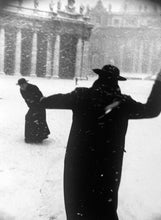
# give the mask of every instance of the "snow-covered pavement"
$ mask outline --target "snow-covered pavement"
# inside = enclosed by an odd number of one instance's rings
[[[71,111],[59,110],[47,110],[47,120],[51,133],[49,139],[40,144],[25,144],[23,140],[24,132],[24,118],[27,111],[27,107],[19,92],[19,87],[15,85],[19,76],[6,76],[0,75],[0,220],[66,220],[65,216],[63,196],[63,165],[65,149],[71,123],[72,115]],[[122,178],[119,194],[119,207],[118,209],[120,220],[161,220],[161,188],[160,184],[161,180],[161,116],[153,119],[130,121],[126,139],[126,151],[124,159]],[[75,88],[74,80],[65,80],[37,78],[26,77],[30,83],[36,84],[45,96],[60,92],[64,93],[70,91]],[[121,86],[122,90],[137,100],[145,101],[150,91],[153,81],[135,80],[130,80],[126,82],[122,82]],[[90,86],[94,79],[86,81],[79,81],[79,86]]]

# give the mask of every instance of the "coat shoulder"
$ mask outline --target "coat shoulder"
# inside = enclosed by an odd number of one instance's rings
[[[77,87],[74,91],[77,93],[87,93],[89,90],[89,88],[83,87]]]
[[[28,84],[28,88],[31,89],[37,89],[38,87],[36,85],[32,84]]]
[[[81,98],[85,97],[84,98],[88,96],[89,92],[89,88],[81,87],[77,87],[79,88],[76,88],[73,92],[74,95],[79,98],[81,97]]]

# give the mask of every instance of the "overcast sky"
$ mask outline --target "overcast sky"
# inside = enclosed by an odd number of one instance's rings
[[[102,0],[103,4],[107,9],[108,7],[109,6],[107,5],[112,4],[113,8],[113,10],[119,10],[124,1],[125,0]],[[86,5],[87,4],[89,4],[91,6],[97,5],[96,4],[98,0],[76,0],[77,4],[81,4],[82,3]]]
[[[103,4],[106,7],[104,8],[108,8],[109,4],[113,5],[112,6],[112,11],[119,11],[123,9],[123,4],[125,0],[102,0]],[[52,1],[53,1],[54,5],[54,12],[57,8],[57,4],[58,0],[43,0],[39,0],[39,5],[38,9],[41,10],[49,10],[49,3]],[[80,5],[83,4],[85,6],[89,5],[90,7],[94,7],[96,4],[98,0],[75,0],[75,5],[78,12],[78,10]],[[33,8],[34,3],[33,5],[34,0],[23,0],[23,2],[22,6],[26,7]],[[160,1],[161,0],[137,0],[138,3],[139,1],[139,3],[143,1],[145,4],[147,1],[147,4],[157,2],[159,7]],[[0,2],[7,2],[7,1],[18,4],[18,0],[0,0]],[[61,0],[62,5],[62,9],[67,5],[68,1],[69,0]],[[128,0],[131,2],[135,2],[136,0]]]
[[[107,9],[109,7],[107,6],[111,3],[112,4],[112,8],[114,11],[118,11],[123,3],[124,0],[102,0],[103,4]],[[76,8],[80,8],[78,7],[82,4],[85,6],[89,5],[90,7],[94,7],[96,4],[98,0],[75,0],[76,3],[75,4]],[[49,10],[49,3],[52,1],[50,0],[39,0],[39,9],[42,10]],[[23,5],[24,7],[28,6],[29,7],[33,7],[33,0],[23,0]],[[67,5],[68,0],[61,0],[62,4],[62,7],[66,5]],[[58,0],[53,0],[53,2],[55,6],[56,7]],[[14,1],[14,5],[16,2],[16,5],[18,1]]]

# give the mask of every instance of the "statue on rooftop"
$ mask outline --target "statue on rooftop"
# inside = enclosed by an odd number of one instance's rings
[[[39,5],[39,0],[34,0],[34,8],[37,9]]]
[[[86,15],[89,16],[90,14],[90,12],[91,10],[89,5],[87,5],[86,8]]]
[[[57,3],[57,10],[61,10],[61,0],[59,0]]]
[[[18,6],[21,7],[22,7],[23,0],[18,0]]]
[[[108,11],[111,12],[112,10],[112,5],[110,3],[108,6]]]
[[[75,2],[75,0],[68,0],[68,6],[72,8],[74,6]]]
[[[68,0],[68,5],[67,3],[66,9],[67,11],[73,13],[71,12],[75,12],[75,8],[74,3],[75,5],[75,0]]]
[[[85,9],[84,5],[82,4],[81,3],[79,10],[80,14],[84,14],[83,13]]]
[[[52,13],[54,9],[54,4],[53,0],[51,0],[49,4],[49,8]]]

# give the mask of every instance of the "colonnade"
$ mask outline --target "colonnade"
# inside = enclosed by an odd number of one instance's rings
[[[80,36],[75,37],[67,33],[56,33],[48,32],[40,30],[27,29],[27,28],[22,29],[17,27],[11,28],[4,26],[3,25],[0,29],[0,73],[10,75],[34,76],[43,77],[70,78],[78,77],[83,78],[87,75],[89,66],[88,61],[88,55],[89,43]],[[68,46],[68,39],[72,40]]]

